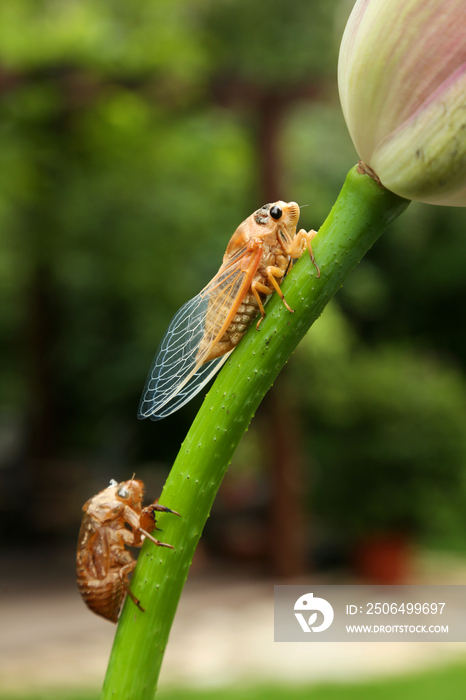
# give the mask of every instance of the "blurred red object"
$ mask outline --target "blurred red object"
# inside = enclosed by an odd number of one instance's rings
[[[401,533],[385,533],[366,537],[356,546],[354,560],[356,573],[371,583],[382,585],[390,585],[406,583],[412,572],[412,543],[408,535]]]

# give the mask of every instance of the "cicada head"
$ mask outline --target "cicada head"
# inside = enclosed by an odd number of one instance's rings
[[[296,227],[299,219],[300,213],[300,209],[299,205],[295,202],[290,202],[285,205],[284,210],[284,214],[290,227]]]
[[[144,486],[142,481],[134,479],[119,483],[116,489],[116,495],[119,500],[124,502],[131,507],[142,502],[144,491]]]
[[[285,227],[291,235],[292,230],[296,228],[297,223],[299,219],[300,211],[299,205],[295,202],[291,202],[287,203],[280,200],[279,201],[265,205],[253,214],[255,223],[262,227],[266,227],[272,229],[277,223]]]

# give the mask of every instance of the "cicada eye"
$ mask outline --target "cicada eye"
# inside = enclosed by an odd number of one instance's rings
[[[275,205],[270,209],[270,215],[271,215],[273,219],[278,220],[280,219],[283,213],[281,208],[279,206]]]
[[[121,487],[117,493],[118,496],[123,499],[127,499],[129,496],[129,491],[125,486]]]

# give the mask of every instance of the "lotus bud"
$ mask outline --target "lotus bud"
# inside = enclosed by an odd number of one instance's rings
[[[338,76],[340,97],[344,116],[355,147],[362,161],[372,169],[386,188],[404,198],[440,205],[466,206],[466,0],[357,0],[347,24],[340,49]]]

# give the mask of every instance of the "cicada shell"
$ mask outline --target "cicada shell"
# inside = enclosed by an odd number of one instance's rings
[[[156,527],[155,512],[179,513],[156,503],[142,508],[144,486],[142,482],[134,479],[119,483],[112,481],[109,487],[87,501],[83,507],[84,514],[79,534],[77,552],[77,582],[80,593],[86,604],[93,612],[113,622],[117,621],[122,604],[127,593],[140,610],[144,611],[139,601],[129,589],[129,576],[136,565],[136,561],[125,546],[141,547],[145,537],[151,540],[155,545],[172,548],[170,544],[160,542],[150,534]]]
[[[139,407],[138,418],[161,419],[176,411],[194,397],[219,369],[239,342],[254,319],[261,313],[257,328],[265,315],[264,304],[267,297],[275,291],[279,294],[288,310],[292,312],[279,288],[292,260],[299,258],[307,246],[312,260],[320,274],[310,246],[316,232],[296,231],[300,210],[295,202],[278,201],[262,207],[241,223],[230,240],[219,271],[208,285],[196,296],[180,308],[172,320],[157,352],[148,376]]]

